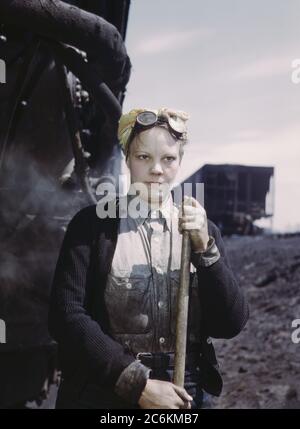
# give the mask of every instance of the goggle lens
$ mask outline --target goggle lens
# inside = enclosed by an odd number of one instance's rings
[[[139,113],[137,117],[137,121],[140,125],[145,126],[150,126],[155,124],[157,120],[157,116],[154,112],[148,111],[144,111],[146,112]]]
[[[184,133],[185,131],[185,124],[180,118],[176,117],[170,117],[169,120],[169,124],[171,128],[175,131],[179,133]]]
[[[151,111],[146,111],[138,114],[137,117],[136,122],[140,125],[146,127],[154,125],[160,120],[157,115],[157,114]],[[172,116],[164,118],[164,122],[168,123],[171,129],[177,133],[182,134],[186,132],[186,127],[184,121],[178,117]]]

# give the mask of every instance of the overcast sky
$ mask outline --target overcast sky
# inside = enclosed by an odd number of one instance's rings
[[[132,0],[130,11],[126,44],[133,66],[132,73],[124,105],[124,111],[140,106],[147,107],[169,106],[189,112],[189,143],[182,166],[180,179],[187,177],[206,163],[238,163],[249,165],[275,166],[275,209],[274,228],[279,229],[300,229],[300,86],[291,82],[292,61],[300,56],[300,0],[295,0]]]

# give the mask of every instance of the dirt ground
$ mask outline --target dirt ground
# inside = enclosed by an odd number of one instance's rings
[[[216,408],[300,408],[300,344],[293,343],[291,336],[295,328],[292,328],[292,320],[300,318],[300,236],[271,236],[233,237],[224,239],[233,269],[240,284],[248,298],[251,314],[247,325],[241,334],[232,340],[214,340],[224,382],[224,388],[221,397],[215,400],[214,404]]]

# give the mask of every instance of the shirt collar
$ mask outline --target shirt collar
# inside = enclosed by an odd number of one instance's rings
[[[171,222],[173,207],[173,200],[171,191],[168,196],[164,201],[160,207],[161,208],[151,208],[147,202],[135,195],[131,195],[127,194],[127,203],[129,204],[133,198],[137,198],[140,205],[141,216],[136,217],[134,220],[138,226],[144,224],[145,220],[151,218],[156,218],[160,217],[159,211],[162,217],[166,222],[167,227],[171,232]],[[142,216],[146,213],[147,215]],[[128,216],[130,216],[129,214],[128,212]]]

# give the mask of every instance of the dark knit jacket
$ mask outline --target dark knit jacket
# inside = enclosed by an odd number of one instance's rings
[[[117,241],[119,219],[101,219],[97,217],[96,206],[89,206],[76,214],[69,224],[62,244],[54,276],[50,303],[49,322],[50,333],[58,343],[60,360],[64,379],[75,380],[79,387],[89,378],[108,391],[113,391],[120,374],[130,364],[135,361],[135,357],[110,335],[107,314],[103,297],[108,274],[110,270]],[[229,263],[219,229],[212,221],[208,220],[208,233],[213,237],[221,255],[220,259],[209,267],[197,267],[201,303],[203,340],[199,360],[203,375],[202,385],[205,390],[216,395],[221,394],[222,382],[217,369],[217,363],[210,337],[219,338],[231,338],[237,335],[245,325],[249,315],[248,305],[244,296],[238,285]],[[145,380],[141,380],[135,387],[136,391],[134,397],[138,398],[144,388]]]

